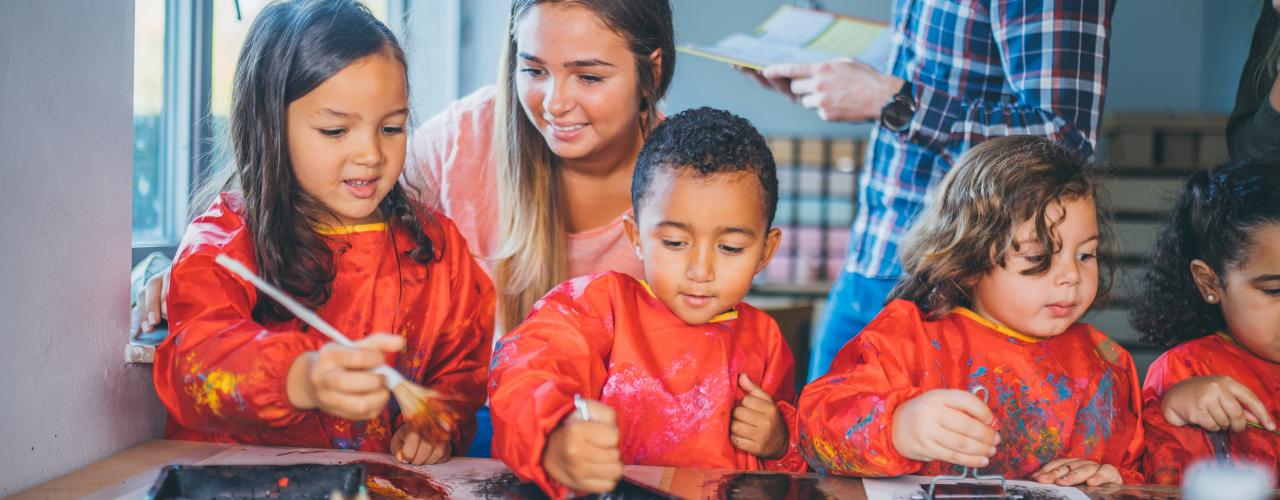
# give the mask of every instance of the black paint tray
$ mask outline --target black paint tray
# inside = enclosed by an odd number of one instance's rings
[[[299,464],[295,465],[236,465],[202,466],[170,465],[163,468],[147,495],[148,499],[212,498],[225,499],[254,498],[304,498],[329,499],[332,492],[336,491],[347,497],[354,497],[365,481],[365,469],[363,465],[353,464],[345,465]]]

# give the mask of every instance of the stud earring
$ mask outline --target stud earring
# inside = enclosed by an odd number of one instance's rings
[[[1216,295],[1212,293],[1208,293],[1206,297],[1206,301],[1210,303],[1216,303],[1217,299]]]

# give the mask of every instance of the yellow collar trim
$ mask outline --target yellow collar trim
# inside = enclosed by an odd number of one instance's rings
[[[714,323],[732,320],[738,318],[738,312],[735,308],[720,314],[712,318],[708,323]],[[656,295],[646,280],[638,280],[640,284],[650,297],[657,299]]]
[[[1228,342],[1239,346],[1239,344],[1236,340],[1223,330],[1218,330],[1220,331],[1216,331],[1214,335],[1216,335],[1220,337]]]
[[[345,235],[363,232],[384,231],[387,227],[387,223],[372,223],[368,224],[361,224],[350,226],[316,226],[315,230],[318,234],[325,235]]]
[[[1024,334],[1004,326],[996,324],[988,319],[973,311],[964,307],[956,307],[952,309],[952,313],[958,314],[974,321],[986,327],[997,331],[1005,335],[1024,342],[1031,343],[1036,343],[1042,340],[1042,339]]]

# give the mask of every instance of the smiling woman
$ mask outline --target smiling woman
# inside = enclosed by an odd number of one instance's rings
[[[519,322],[536,300],[565,278],[612,270],[639,277],[642,268],[624,234],[622,220],[630,211],[630,182],[636,156],[649,130],[662,118],[656,106],[671,82],[675,57],[670,5],[667,0],[614,0],[558,1],[515,0],[511,4],[507,45],[503,54],[497,88],[485,88],[456,103],[415,132],[405,177],[426,202],[439,205],[457,224],[500,288],[500,318],[505,331]]]

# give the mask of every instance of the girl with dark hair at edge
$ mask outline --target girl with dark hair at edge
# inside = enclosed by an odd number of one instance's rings
[[[1178,485],[1184,468],[1196,460],[1215,457],[1210,433],[1221,433],[1233,458],[1260,463],[1275,471],[1280,462],[1280,437],[1274,434],[1276,410],[1280,410],[1280,270],[1280,164],[1275,160],[1237,161],[1210,171],[1197,172],[1187,181],[1170,220],[1164,225],[1138,298],[1131,312],[1131,324],[1150,342],[1172,348],[1150,365],[1143,389],[1144,424],[1147,430],[1146,474],[1152,483]]]

